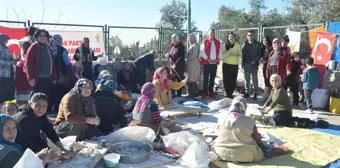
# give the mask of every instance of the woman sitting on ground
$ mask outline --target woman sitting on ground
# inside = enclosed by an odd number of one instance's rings
[[[258,132],[257,128],[253,119],[245,115],[247,104],[246,99],[239,96],[234,98],[228,112],[225,117],[220,118],[218,122],[219,124],[219,135],[212,144],[212,151],[216,154],[214,158],[224,161],[235,162],[249,163],[250,162],[258,162],[264,160],[266,156],[267,158],[286,154],[289,152],[288,148],[278,144],[274,143],[267,144],[266,142],[262,142],[261,136]]]
[[[119,71],[117,77],[117,82],[120,87],[128,90],[133,93],[138,93],[139,90],[140,92],[141,87],[138,83],[137,85],[137,78],[135,74],[135,72],[133,68],[132,64],[128,63],[130,62],[125,62],[122,70]]]
[[[164,110],[179,109],[184,112],[193,113],[197,113],[202,111],[202,109],[198,107],[187,107],[183,105],[177,104],[176,103],[172,101],[172,96],[171,89],[175,90],[183,87],[186,83],[188,79],[188,74],[186,73],[184,74],[185,78],[185,79],[180,82],[174,82],[171,80],[169,80],[169,73],[166,67],[163,67],[159,68],[155,71],[153,79],[153,83],[155,86],[156,91],[154,100],[158,105],[161,110]]]
[[[129,109],[131,108],[131,104],[126,104],[123,108],[120,103],[120,98],[122,95],[121,91],[117,91],[117,84],[112,80],[108,80],[101,84],[101,85],[100,89],[95,93],[94,97],[96,108],[97,113],[100,120],[101,121],[98,127],[103,134],[108,134],[114,131],[113,125],[120,124],[120,127],[124,127],[127,125],[126,120],[124,116],[125,114],[125,110]]]
[[[15,142],[15,140],[17,136],[17,125],[16,123],[11,116],[4,114],[0,114],[0,167],[3,168],[13,168],[23,155],[24,151],[21,145]],[[44,166],[46,162],[52,162],[56,161],[61,158],[56,153],[51,150],[48,150],[48,148],[45,148],[36,153],[37,157],[39,157],[42,161]],[[69,155],[70,159],[74,157],[74,155]]]
[[[59,111],[54,124],[56,131],[59,136],[63,138],[69,136],[77,136],[77,141],[80,141],[94,137],[100,136],[101,133],[97,126],[99,125],[100,121],[97,115],[94,101],[91,96],[92,88],[93,90],[93,85],[91,81],[87,79],[79,79],[76,83],[73,89],[63,97],[60,106]]]
[[[163,126],[169,128],[170,132],[177,132],[181,130],[180,127],[174,126],[174,121],[170,121],[162,119],[162,118],[159,111],[158,106],[153,100],[155,96],[156,90],[154,84],[153,84],[149,82],[145,84],[144,84],[141,90],[141,96],[139,97],[135,106],[132,113],[133,117],[133,121],[128,125],[131,126],[143,126],[148,127],[154,130],[157,135],[159,132],[159,128]]]
[[[22,146],[25,151],[28,148],[34,152],[38,152],[48,147],[46,139],[43,139],[41,135],[41,131],[58,147],[63,151],[70,152],[64,148],[61,142],[52,125],[46,115],[48,104],[48,97],[43,93],[35,93],[29,101],[28,105],[27,105],[20,109],[20,112],[12,116],[12,117],[17,124],[18,132],[16,138],[16,142]]]
[[[273,117],[274,121],[275,119],[276,125],[283,126],[289,126],[292,122],[292,105],[289,97],[286,90],[283,88],[282,83],[281,77],[277,74],[273,74],[270,78],[270,82],[273,88],[272,89],[269,97],[264,106],[260,107],[261,112],[264,114],[270,113],[269,112],[274,109],[274,113]]]

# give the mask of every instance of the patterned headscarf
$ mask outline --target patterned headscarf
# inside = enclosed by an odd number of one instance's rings
[[[166,67],[161,67],[157,69],[154,73],[153,80],[156,80],[159,84],[161,88],[162,91],[168,91],[169,87],[168,85],[168,81],[169,79],[167,78],[163,81],[161,81],[161,76],[163,72],[163,71],[167,71]]]
[[[58,55],[58,50],[59,46],[61,46],[63,42],[63,41],[62,37],[59,35],[57,34],[53,36],[52,39],[50,47],[51,50],[53,55],[56,56]]]
[[[107,80],[101,84],[101,86],[100,90],[102,91],[111,92],[111,93],[117,89],[117,87],[118,87],[116,82],[112,80]]]
[[[85,78],[81,79],[79,79],[69,93],[76,96],[76,97],[82,101],[84,106],[85,112],[85,116],[88,116],[90,114],[90,110],[89,97],[83,97],[81,93],[86,84],[89,83],[93,88],[93,85],[91,81]]]
[[[247,106],[247,102],[245,98],[241,96],[238,96],[233,99],[233,100],[230,107],[229,108],[228,114],[221,120],[223,125],[228,126],[226,127],[231,128],[233,124],[240,116],[244,116]]]
[[[0,114],[0,144],[4,144],[13,146],[21,152],[23,152],[23,150],[20,144],[14,142],[10,142],[4,139],[2,134],[3,132],[3,125],[6,120],[12,120],[14,121],[12,117],[10,115],[4,114]]]
[[[147,106],[149,102],[153,100],[155,96],[155,92],[156,92],[154,84],[150,82],[149,82],[145,84],[144,84],[141,90],[141,95],[137,100],[136,104],[133,111],[137,112],[138,113],[144,112],[144,111]]]

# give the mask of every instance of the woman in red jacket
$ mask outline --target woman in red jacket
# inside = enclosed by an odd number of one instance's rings
[[[38,40],[30,46],[27,52],[25,65],[26,67],[26,73],[29,83],[32,88],[31,96],[35,93],[40,92],[45,93],[48,97],[50,96],[51,84],[56,84],[56,74],[53,56],[47,44],[49,39],[49,33],[45,30],[41,29],[36,32],[35,37]]]
[[[291,71],[289,70],[289,66],[288,66],[290,62],[290,54],[286,51],[288,50],[283,50],[281,44],[281,40],[277,38],[276,37],[273,41],[273,49],[269,55],[268,58],[266,74],[266,78],[269,79],[271,75],[276,74],[277,74],[281,77],[282,81],[282,83],[286,83],[286,79],[289,74],[291,74]]]

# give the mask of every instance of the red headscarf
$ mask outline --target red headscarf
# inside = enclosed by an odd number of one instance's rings
[[[160,86],[162,91],[168,91],[169,85],[168,87],[169,73],[168,76],[168,77],[162,81],[161,80],[161,76],[163,72],[163,71],[167,71],[167,74],[168,72],[166,68],[167,67],[161,67],[157,69],[154,73],[153,79],[157,81],[158,82]]]

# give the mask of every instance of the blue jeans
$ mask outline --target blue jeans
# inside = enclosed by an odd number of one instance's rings
[[[245,85],[245,93],[249,94],[250,86],[250,76],[251,76],[255,91],[255,93],[257,93],[258,87],[258,67],[257,65],[245,64],[243,68],[244,68]]]

